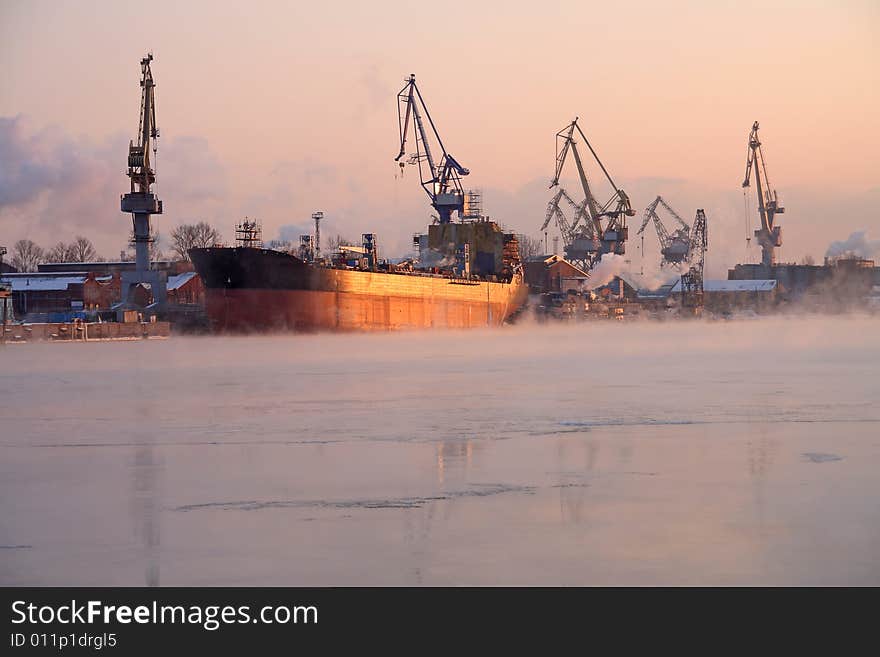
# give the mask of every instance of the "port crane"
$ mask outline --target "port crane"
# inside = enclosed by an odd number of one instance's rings
[[[592,223],[584,220],[587,215],[586,202],[576,203],[564,188],[560,187],[548,204],[544,222],[540,229],[545,235],[550,222],[554,219],[565,244],[572,243],[576,235],[580,234],[586,239],[590,239],[597,251],[600,244],[594,230]],[[574,212],[574,220],[570,223],[560,205],[563,200]]]
[[[438,211],[440,224],[450,223],[453,212],[458,212],[460,217],[464,214],[465,198],[460,178],[469,175],[469,170],[461,165],[446,149],[417,86],[415,75],[411,74],[407,79],[405,85],[398,95],[398,104],[400,143],[400,151],[395,159],[403,170],[405,164],[401,160],[405,154],[408,135],[411,123],[415,141],[415,153],[411,154],[406,163],[418,165],[421,185],[431,200],[432,206]],[[436,161],[425,125],[426,119],[435,140],[439,146],[440,159]]]
[[[628,195],[616,185],[578,124],[578,116],[573,121],[556,134],[556,169],[550,188],[557,187],[569,152],[573,154],[584,196],[583,209],[572,224],[572,234],[562,237],[565,241],[564,250],[566,258],[588,270],[606,253],[624,255],[627,236],[626,217],[634,215]],[[575,131],[580,136],[604,174],[614,191],[612,197],[601,206],[591,188],[575,138]]]
[[[156,182],[155,160],[159,131],[156,125],[156,114],[154,92],[155,85],[151,68],[154,55],[150,53],[141,59],[141,97],[137,143],[130,141],[128,153],[128,168],[127,175],[130,179],[130,192],[121,196],[121,211],[131,214],[133,222],[133,241],[135,248],[135,271],[122,272],[122,299],[127,300],[132,285],[149,282],[155,302],[163,305],[166,295],[165,274],[150,269],[149,247],[154,238],[151,232],[151,215],[163,214],[163,206],[151,187]]]
[[[745,177],[742,185],[744,189],[750,187],[751,172],[754,170],[757,188],[758,208],[762,226],[753,233],[762,249],[762,265],[769,268],[775,264],[775,247],[782,246],[781,227],[775,224],[775,215],[784,213],[784,208],[779,204],[776,192],[770,185],[767,169],[758,134],[759,122],[755,121],[749,135]],[[763,172],[763,186],[761,176]]]
[[[653,220],[661,249],[661,266],[679,264],[689,259],[692,247],[690,234],[691,228],[659,194],[654,201],[646,208],[643,220],[637,234],[642,235],[642,252],[644,252],[644,232],[649,221]],[[678,226],[671,234],[665,227],[657,211],[660,205],[678,222]]]
[[[708,247],[707,226],[707,219],[703,209],[698,209],[691,229],[690,252],[689,261],[691,265],[686,273],[681,275],[682,301],[682,307],[696,314],[702,312],[704,292],[704,275],[705,253]]]

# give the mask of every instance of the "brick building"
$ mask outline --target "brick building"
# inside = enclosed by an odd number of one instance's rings
[[[579,292],[588,289],[589,274],[558,255],[541,255],[527,258],[523,264],[525,281],[529,285],[531,293],[560,292],[566,292],[572,290]]]
[[[131,263],[52,263],[41,266],[38,273],[3,273],[0,280],[11,289],[13,309],[17,317],[24,318],[28,315],[69,314],[84,311],[108,311],[121,302],[121,273]],[[192,270],[191,263],[153,263],[168,273],[167,289],[169,305],[195,307],[204,305],[204,286],[198,274]],[[135,305],[143,307],[152,302],[152,294],[148,287],[140,285],[132,288],[132,301]],[[38,321],[49,321],[43,317]]]
[[[199,275],[193,271],[189,271],[169,277],[167,285],[167,300],[169,304],[184,305],[204,305],[205,295],[205,290],[204,285]]]

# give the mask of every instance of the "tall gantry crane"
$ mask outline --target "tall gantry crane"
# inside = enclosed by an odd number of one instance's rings
[[[130,286],[139,283],[150,283],[154,301],[165,302],[166,286],[163,278],[150,271],[149,246],[153,240],[150,224],[150,216],[163,213],[162,201],[153,193],[152,186],[156,181],[155,162],[159,133],[156,123],[154,91],[155,85],[151,69],[152,53],[141,59],[141,97],[137,143],[132,140],[129,146],[127,175],[130,179],[130,192],[121,197],[121,211],[133,215],[133,240],[135,247],[135,272],[123,272],[122,281],[123,300],[127,299]]]
[[[643,221],[637,233],[642,236],[642,248],[644,252],[644,231],[649,221],[653,220],[656,230],[661,249],[661,266],[679,264],[687,260],[691,251],[690,227],[660,195],[646,208]],[[671,234],[665,227],[657,211],[658,206],[662,206],[678,223],[678,227]]]
[[[464,214],[465,199],[460,178],[469,174],[469,170],[461,165],[447,152],[416,83],[415,75],[411,74],[398,95],[399,129],[400,135],[400,151],[395,161],[399,162],[402,171],[404,163],[400,161],[405,154],[410,123],[415,137],[415,151],[408,159],[409,164],[418,165],[421,185],[431,200],[432,206],[438,211],[440,223],[450,223],[452,212],[457,211],[460,217]],[[441,154],[438,162],[432,152],[428,132],[426,131],[424,119],[428,122]]]
[[[566,258],[589,270],[605,253],[624,254],[627,236],[626,217],[634,215],[628,196],[616,185],[578,124],[578,117],[556,134],[556,169],[550,188],[557,186],[569,152],[573,153],[584,196],[582,215],[583,221],[577,216],[572,224],[573,231],[565,240],[564,250]],[[575,130],[586,145],[615,192],[606,203],[600,205],[591,188],[575,138]]]
[[[704,275],[705,253],[708,247],[707,226],[707,219],[703,209],[698,209],[691,230],[691,244],[689,261],[691,265],[686,273],[681,275],[682,299],[682,307],[691,310],[696,314],[701,313],[704,301]]]
[[[762,265],[769,268],[775,264],[775,247],[782,246],[781,230],[780,226],[775,225],[775,215],[784,213],[784,209],[778,202],[776,191],[771,188],[758,134],[759,123],[755,121],[749,135],[745,177],[741,187],[746,188],[750,186],[751,173],[754,168],[758,200],[758,209],[761,222],[761,228],[753,232],[762,250]],[[761,176],[763,172],[763,186]]]

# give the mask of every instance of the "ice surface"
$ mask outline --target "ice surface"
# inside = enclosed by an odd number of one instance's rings
[[[710,584],[880,584],[880,329],[877,319],[841,318],[767,318],[748,322],[597,323],[508,327],[501,330],[232,338],[186,338],[128,343],[10,345],[0,349],[0,584],[23,585]]]

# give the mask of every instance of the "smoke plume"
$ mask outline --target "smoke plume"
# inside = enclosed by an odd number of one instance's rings
[[[831,258],[847,255],[853,255],[861,258],[870,259],[874,258],[880,254],[880,240],[868,240],[866,236],[867,230],[853,232],[846,240],[840,241],[835,241],[830,244],[825,254],[826,257]]]

